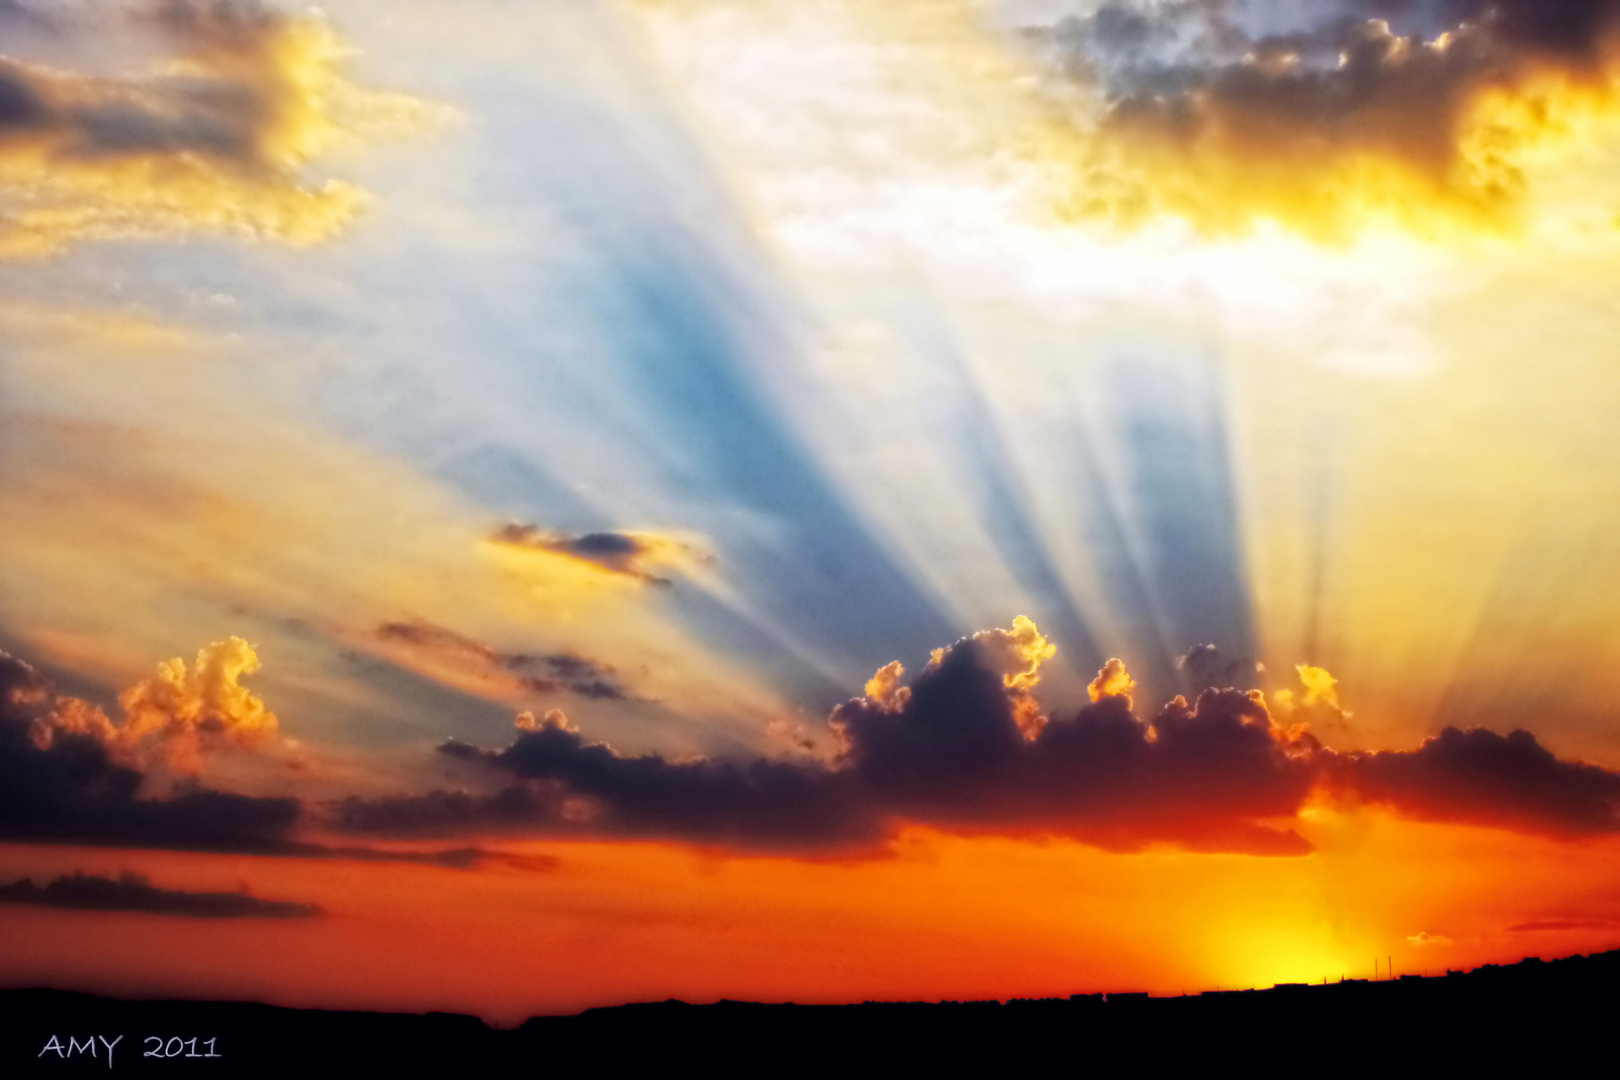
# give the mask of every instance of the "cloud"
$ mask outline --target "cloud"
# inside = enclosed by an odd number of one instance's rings
[[[298,800],[229,795],[183,780],[169,799],[139,797],[148,775],[126,757],[122,729],[86,703],[58,697],[30,665],[0,653],[0,837],[243,850],[267,854],[418,859],[463,865],[486,857],[480,850],[409,854],[313,845],[290,839],[294,825],[326,822],[342,831],[411,837],[486,832],[675,840],[749,850],[811,852],[878,850],[909,822],[966,835],[1063,836],[1122,851],[1165,842],[1190,849],[1273,855],[1303,854],[1312,846],[1288,824],[1316,791],[1383,805],[1409,817],[1564,836],[1616,831],[1620,775],[1594,765],[1558,760],[1528,733],[1449,729],[1414,750],[1338,753],[1311,733],[1312,718],[1344,716],[1332,675],[1307,665],[1296,670],[1305,689],[1276,709],[1261,691],[1212,686],[1190,701],[1178,695],[1145,721],[1133,712],[1134,681],[1120,660],[1110,660],[1089,687],[1091,701],[1072,713],[1048,715],[1033,695],[1053,648],[1031,621],[1020,617],[1011,628],[984,631],[937,650],[909,686],[899,663],[881,667],[859,697],[834,708],[826,722],[837,752],[744,759],[629,755],[587,737],[559,710],[519,713],[511,745],[496,750],[447,741],[438,753],[481,768],[499,788],[337,800],[307,820]],[[156,710],[151,732],[228,739],[226,715],[263,719],[263,706],[235,682],[250,654],[215,646],[189,675],[182,664],[123,697]],[[438,644],[475,651],[483,647],[453,637]]]
[[[910,696],[910,689],[901,683],[904,676],[904,668],[900,661],[893,661],[878,670],[864,686],[865,696],[879,707],[891,711],[896,711],[903,707]]]
[[[190,670],[181,657],[160,663],[156,676],[129,687],[118,697],[125,716],[122,725],[114,725],[98,707],[74,698],[58,698],[51,709],[30,722],[30,737],[38,749],[49,750],[60,735],[71,735],[100,741],[117,762],[139,769],[159,760],[171,773],[195,776],[201,771],[204,751],[230,745],[251,749],[267,746],[278,738],[278,720],[255,694],[240,684],[240,678],[259,670],[260,662],[252,646],[235,636],[200,649]]]
[[[1345,754],[1345,781],[1361,798],[1387,804],[1409,817],[1503,827],[1535,833],[1569,835],[1613,832],[1620,828],[1620,774],[1592,764],[1559,760],[1524,729],[1503,735],[1484,729],[1464,730],[1450,726],[1415,750]]]
[[[674,583],[657,571],[704,561],[690,544],[653,533],[610,531],[575,534],[547,531],[531,524],[510,522],[489,537],[490,543],[513,549],[557,555],[648,584],[667,587]]]
[[[0,717],[20,716],[47,708],[54,697],[52,684],[29,663],[0,650]]]
[[[1136,684],[1125,668],[1123,662],[1115,658],[1107,662],[1097,676],[1088,686],[1088,694],[1092,702],[1098,702],[1107,697],[1119,697],[1130,703]]]
[[[477,682],[498,682],[519,693],[529,695],[568,692],[584,698],[596,700],[634,700],[619,679],[615,666],[569,652],[532,654],[501,651],[442,627],[422,622],[391,622],[380,625],[373,635],[381,641],[408,649],[416,659],[426,661],[428,667]]]
[[[41,887],[26,879],[0,886],[0,904],[22,904],[103,911],[119,910],[204,918],[240,918],[255,917],[288,918],[312,917],[322,912],[317,905],[257,898],[246,893],[200,893],[166,890],[154,886],[141,874],[124,873],[116,880],[76,873],[71,876],[62,876]]]
[[[1108,1],[1087,15],[1070,17],[1033,35],[1068,85],[1082,87],[1095,108],[1091,123],[1106,154],[1114,154],[1121,189],[1110,191],[1097,175],[1088,196],[1118,213],[1172,212],[1221,230],[1267,217],[1319,233],[1340,233],[1369,210],[1417,221],[1437,211],[1481,224],[1509,220],[1525,191],[1525,152],[1565,134],[1573,118],[1612,108],[1620,51],[1620,4],[1610,0],[1451,0],[1442,3],[1351,0],[1288,6],[1249,0]]]
[[[1448,946],[1454,943],[1451,938],[1441,935],[1431,934],[1425,931],[1421,931],[1416,934],[1407,936],[1406,941],[1414,947]]]
[[[152,236],[202,230],[304,245],[330,238],[366,206],[366,194],[345,181],[306,182],[299,170],[346,141],[406,132],[443,113],[407,97],[361,90],[339,74],[348,49],[318,14],[293,18],[255,4],[216,0],[166,0],[160,3],[102,6],[93,21],[83,17],[50,21],[57,34],[96,39],[112,52],[133,41],[153,41],[165,59],[134,71],[117,74],[75,72],[0,56],[0,255],[43,255],[78,240]]]
[[[657,754],[626,758],[602,743],[587,743],[562,713],[554,710],[538,723],[530,713],[520,717],[518,737],[503,751],[489,751],[453,742],[439,748],[443,753],[516,775],[524,781],[487,798],[456,791],[384,800],[348,799],[337,808],[340,825],[363,832],[406,833],[508,828],[687,840],[746,848],[787,849],[876,842],[885,832],[880,818],[866,805],[851,776],[814,765],[757,759],[746,763],[703,760],[672,762]]]
[[[1341,704],[1337,689],[1337,680],[1324,668],[1303,664],[1294,666],[1303,690],[1301,694],[1290,688],[1277,689],[1269,697],[1271,711],[1282,723],[1320,730],[1330,728],[1346,729],[1353,714]]]
[[[985,631],[937,651],[909,688],[897,685],[904,669],[888,664],[868,683],[868,695],[837,707],[829,720],[843,747],[836,760],[667,760],[662,755],[625,756],[606,744],[589,742],[561,712],[520,716],[515,741],[500,751],[447,742],[440,753],[511,775],[515,780],[494,796],[450,791],[382,800],[348,799],[335,808],[338,826],[363,832],[406,833],[504,829],[562,834],[658,837],[754,849],[873,848],[908,821],[960,832],[1068,835],[1119,848],[1164,840],[1203,849],[1294,855],[1310,849],[1300,836],[1260,820],[1297,811],[1313,782],[1314,741],[1275,730],[1258,694],[1210,690],[1191,705],[1178,697],[1150,725],[1135,718],[1123,693],[1106,693],[1071,717],[1050,719],[1038,713],[1031,691],[1052,648],[1026,618],[1007,630]],[[1117,660],[1099,681],[1118,690],[1130,682]]]
[[[119,735],[125,740],[138,742],[154,736],[160,741],[171,767],[196,772],[204,740],[228,741],[246,748],[262,747],[278,738],[278,720],[255,694],[240,684],[239,679],[258,670],[261,664],[250,644],[235,636],[200,649],[190,671],[179,657],[160,664],[157,677],[137,683],[118,697],[126,718]]]
[[[1205,842],[1216,832],[1251,846],[1260,833],[1259,818],[1293,813],[1312,785],[1315,744],[1306,738],[1288,742],[1274,731],[1262,699],[1235,691],[1206,691],[1191,705],[1178,696],[1147,724],[1132,714],[1133,681],[1121,661],[1111,659],[1088,688],[1093,701],[1072,716],[1048,720],[1031,739],[1018,716],[1021,689],[1007,685],[980,635],[937,653],[898,709],[867,699],[845,703],[832,716],[848,742],[845,762],[898,811],[913,819],[965,828],[1047,830],[1131,845],[1155,839]],[[1280,845],[1303,851],[1305,843],[1294,835]]]
[[[97,707],[76,699],[57,696],[51,683],[29,663],[0,650],[0,839],[236,852],[267,856],[417,863],[464,868],[492,860],[524,869],[550,869],[555,861],[544,856],[525,857],[467,847],[439,851],[397,850],[358,846],[333,846],[292,838],[304,818],[304,806],[295,798],[265,798],[209,790],[190,777],[168,784],[170,795],[162,798],[142,797],[151,777],[128,759],[127,747]],[[62,723],[64,717],[81,717],[78,723]]]
[[[148,799],[137,796],[146,776],[139,770],[116,759],[112,748],[119,743],[94,725],[83,731],[53,723],[48,719],[69,714],[47,680],[25,662],[0,651],[0,835],[10,839],[70,841],[192,848],[260,849],[277,843],[298,818],[299,804],[291,798],[261,798],[223,793],[187,783],[172,799]],[[50,738],[39,737],[44,719]],[[79,717],[94,707],[80,705]]]
[[[1162,841],[1190,849],[1277,855],[1306,853],[1311,844],[1286,824],[1318,789],[1381,804],[1411,817],[1555,834],[1613,831],[1620,773],[1555,758],[1525,732],[1448,731],[1415,750],[1340,754],[1312,734],[1314,722],[1344,723],[1336,680],[1323,668],[1299,666],[1297,694],[1208,686],[1192,702],[1178,695],[1146,721],[1133,713],[1134,682],[1121,660],[1110,660],[1089,687],[1091,702],[1072,714],[1048,717],[1032,694],[1051,647],[1031,621],[1020,618],[1011,629],[984,631],[938,650],[909,686],[899,662],[884,665],[866,684],[865,695],[835,708],[827,723],[840,748],[834,756],[672,761],[656,753],[633,757],[587,737],[560,711],[520,714],[513,743],[497,751],[449,741],[439,752],[510,778],[495,795],[445,791],[382,800],[349,798],[332,809],[339,829],[386,834],[436,834],[486,830],[584,836],[648,837],[762,850],[875,849],[909,822],[965,834],[1058,835],[1121,850]]]
[[[1033,675],[1021,649],[1012,646],[1013,634],[987,631],[934,651],[929,662],[902,701],[858,698],[834,709],[830,723],[845,741],[844,762],[867,782],[896,796],[909,787],[948,785],[968,777],[994,774],[1016,756],[1027,738],[1018,721],[1020,708],[1034,702],[1027,685]]]

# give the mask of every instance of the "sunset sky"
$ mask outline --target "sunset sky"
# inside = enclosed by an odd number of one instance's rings
[[[839,1001],[1040,996],[1109,989],[1170,993],[1371,975],[1374,957],[1412,973],[1620,946],[1620,185],[1620,1],[1548,0],[333,0],[320,9],[222,0],[0,0],[0,883],[106,877],[110,907],[0,902],[0,984],[521,1016],[653,998]],[[205,917],[194,894],[246,893],[318,914]]]

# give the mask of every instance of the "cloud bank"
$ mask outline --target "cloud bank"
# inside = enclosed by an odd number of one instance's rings
[[[461,866],[483,857],[478,850],[402,854],[294,842],[295,826],[401,838],[491,834],[668,840],[759,852],[877,854],[908,824],[966,835],[1061,836],[1120,851],[1162,842],[1188,849],[1275,855],[1306,854],[1312,845],[1291,826],[1311,798],[1383,805],[1409,818],[1484,826],[1562,838],[1620,830],[1620,772],[1556,758],[1529,733],[1448,728],[1416,749],[1343,753],[1323,745],[1312,726],[1345,722],[1334,678],[1322,668],[1300,666],[1300,692],[1210,686],[1190,701],[1179,695],[1146,718],[1135,713],[1135,683],[1122,661],[1110,659],[1088,687],[1089,702],[1072,713],[1048,715],[1034,694],[1054,649],[1033,622],[1020,616],[1010,628],[983,631],[936,650],[910,683],[898,661],[876,671],[862,695],[832,709],[826,726],[838,749],[830,756],[671,759],[659,754],[629,755],[587,737],[559,710],[519,713],[513,742],[499,750],[446,741],[438,754],[473,767],[481,788],[315,803],[225,794],[186,778],[165,798],[142,797],[150,781],[123,732],[139,730],[195,755],[210,745],[274,732],[274,717],[234,680],[252,668],[252,652],[237,638],[205,648],[190,673],[176,660],[122,696],[129,718],[119,727],[86,702],[56,696],[41,676],[23,661],[0,655],[0,837],[368,858],[412,858]],[[148,767],[167,777],[164,756]]]
[[[1463,730],[1450,726],[1415,750],[1355,754],[1348,756],[1349,785],[1360,797],[1387,804],[1410,818],[1457,821],[1556,835],[1602,834],[1620,828],[1620,775],[1595,765],[1559,760],[1526,730],[1515,730],[1505,736],[1485,729]]]
[[[937,651],[909,686],[898,662],[879,669],[859,697],[835,708],[828,722],[842,746],[835,760],[669,760],[658,754],[629,756],[585,738],[561,711],[520,717],[515,741],[498,751],[448,741],[439,752],[509,778],[495,795],[454,791],[376,800],[348,799],[334,810],[341,829],[407,835],[483,830],[659,838],[761,850],[851,849],[880,845],[908,822],[965,834],[1058,835],[1125,850],[1160,841],[1196,849],[1301,855],[1311,847],[1288,823],[1316,791],[1383,804],[1411,817],[1566,835],[1620,828],[1620,773],[1556,759],[1527,732],[1447,731],[1416,750],[1342,754],[1325,747],[1310,731],[1312,721],[1344,719],[1332,677],[1320,668],[1301,667],[1302,693],[1279,693],[1274,707],[1261,691],[1208,687],[1191,702],[1178,696],[1145,721],[1133,712],[1133,682],[1121,661],[1111,660],[1090,686],[1091,702],[1070,716],[1046,717],[1031,692],[1051,647],[1028,619],[1009,630],[986,631]]]

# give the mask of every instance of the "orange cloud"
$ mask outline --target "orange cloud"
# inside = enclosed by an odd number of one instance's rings
[[[903,706],[910,696],[910,689],[900,684],[905,672],[901,661],[893,661],[878,670],[864,686],[864,692],[867,698],[879,706],[893,712]]]
[[[515,717],[514,726],[520,731],[538,731],[553,727],[560,731],[577,733],[578,729],[561,710],[553,709],[547,711],[538,721],[532,711],[523,711]]]
[[[179,657],[160,663],[156,677],[132,686],[119,696],[126,720],[119,734],[128,742],[157,738],[171,766],[195,772],[204,740],[225,740],[250,749],[276,740],[279,721],[256,695],[240,684],[239,679],[258,670],[261,662],[248,642],[235,636],[200,649],[190,671]]]
[[[1088,686],[1088,694],[1092,702],[1096,703],[1108,696],[1121,696],[1130,704],[1131,694],[1135,687],[1135,683],[1121,660],[1115,658],[1108,660],[1097,676]]]
[[[134,38],[156,38],[169,58],[141,70],[114,75],[79,73],[0,57],[0,256],[49,254],[74,241],[152,236],[202,230],[302,245],[322,241],[339,232],[366,206],[366,193],[341,179],[312,184],[299,174],[303,167],[346,140],[405,132],[442,113],[408,97],[361,90],[339,74],[347,48],[320,16],[290,17],[252,6],[179,0],[156,7],[124,10],[113,15],[108,31]]]
[[[1337,680],[1324,668],[1302,664],[1295,667],[1303,687],[1302,696],[1288,688],[1277,690],[1270,695],[1268,707],[1273,715],[1278,737],[1286,741],[1301,738],[1314,723],[1342,728],[1353,714],[1341,706],[1337,690]]]
[[[49,712],[32,721],[29,736],[38,750],[49,750],[58,734],[88,735],[104,745],[119,763],[138,768],[155,758],[175,774],[195,775],[201,771],[204,750],[230,745],[253,750],[273,743],[278,738],[278,720],[261,699],[238,680],[260,669],[257,654],[244,639],[233,637],[203,647],[189,670],[183,658],[174,658],[159,664],[156,676],[127,688],[118,698],[125,716],[122,724],[113,724],[100,708],[75,698],[60,698]]]

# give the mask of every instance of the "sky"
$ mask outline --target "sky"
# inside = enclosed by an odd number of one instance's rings
[[[1601,0],[498,0],[334,0],[319,10],[239,0],[0,0],[0,941],[0,983],[327,1006],[460,1009],[498,1020],[650,998],[852,1001],[1215,989],[1462,967],[1620,946],[1620,576],[1616,536],[1620,221],[1620,4]]]

